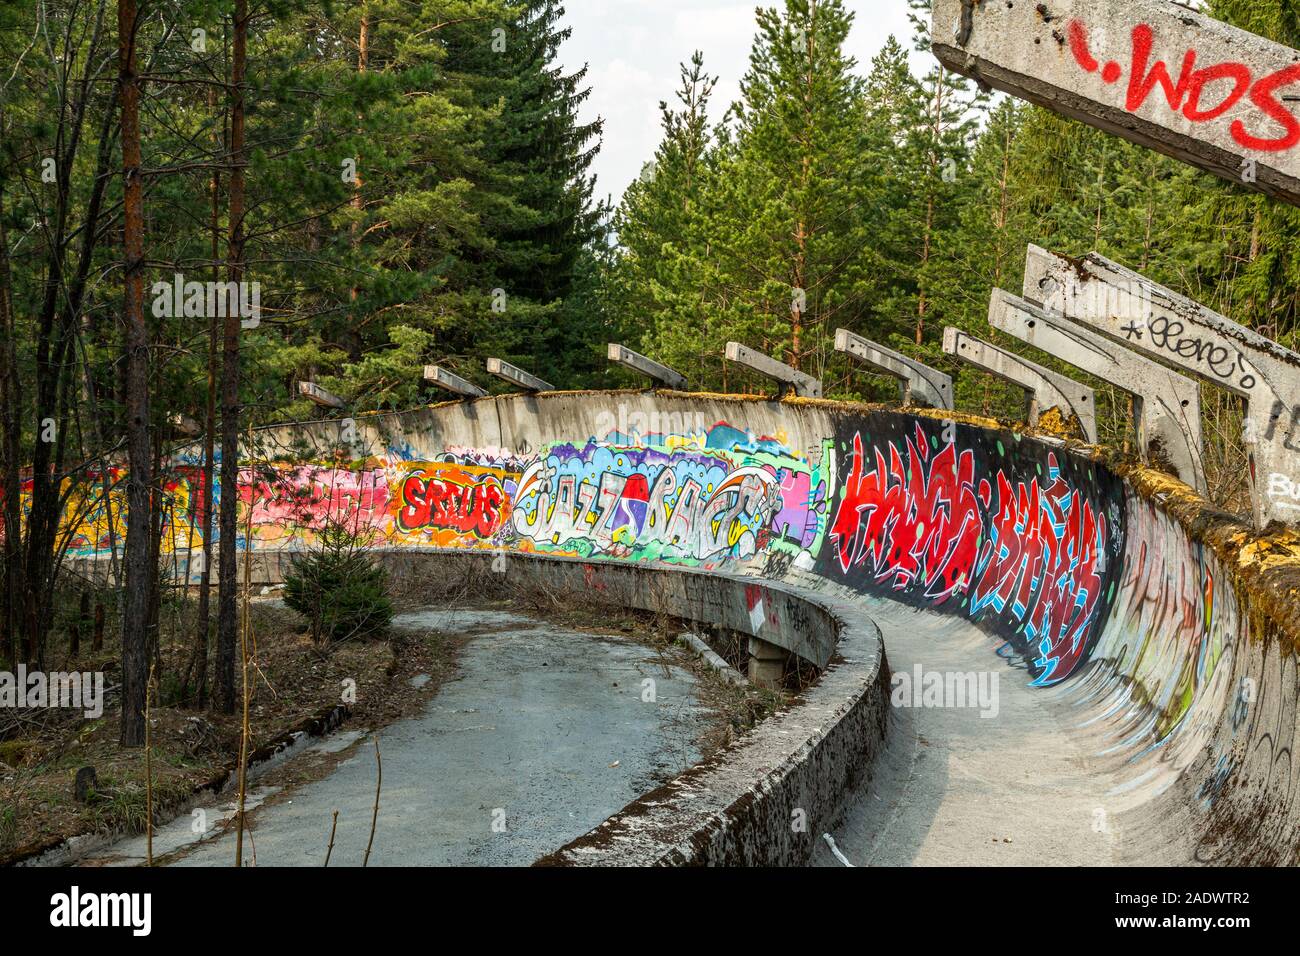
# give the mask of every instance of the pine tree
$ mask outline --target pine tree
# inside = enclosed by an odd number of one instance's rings
[[[985,94],[970,94],[967,80],[936,64],[920,83],[924,106],[920,121],[913,127],[908,152],[916,168],[919,186],[914,213],[917,224],[915,251],[918,286],[915,305],[914,345],[921,346],[935,327],[942,327],[943,315],[935,313],[931,287],[945,267],[937,253],[941,237],[955,226],[965,191],[970,188],[970,179],[961,175],[969,161],[969,154],[980,113],[986,105]],[[932,0],[910,0],[917,49],[928,50],[930,45],[929,31]]]
[[[601,320],[586,311],[594,298],[583,284],[599,273],[592,260],[606,240],[607,207],[593,200],[595,182],[588,170],[598,151],[602,122],[579,123],[578,111],[591,92],[585,85],[586,66],[567,74],[556,64],[559,49],[572,32],[560,23],[566,11],[556,0],[526,0],[492,24],[488,42],[480,42],[477,30],[462,26],[448,33],[448,69],[461,75],[479,108],[490,111],[481,132],[487,186],[500,197],[485,218],[492,245],[483,254],[484,301],[498,305],[481,341],[559,385],[579,384],[584,373],[605,363],[595,348]]]
[[[722,344],[710,333],[711,313],[718,306],[711,304],[707,236],[710,228],[710,195],[716,187],[714,141],[709,127],[708,106],[717,78],[706,74],[701,53],[696,51],[689,64],[682,64],[677,109],[660,102],[663,140],[640,178],[629,186],[613,223],[621,245],[617,256],[618,308],[623,314],[635,316],[644,330],[642,349],[686,375],[694,383],[720,384]]]
[[[735,155],[720,176],[720,198],[712,240],[718,243],[730,294],[752,310],[759,337],[751,343],[766,352],[783,356],[792,367],[822,375],[836,325],[854,327],[867,307],[859,286],[871,237],[862,220],[873,172],[866,166],[866,128],[862,120],[862,82],[853,73],[855,62],[842,48],[854,18],[839,0],[787,0],[784,10],[758,10],[758,31],[742,87],[742,101],[733,107],[736,126]]]

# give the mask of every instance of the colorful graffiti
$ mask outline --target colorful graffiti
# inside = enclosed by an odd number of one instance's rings
[[[398,506],[395,512],[395,529],[404,536],[426,534],[433,545],[448,546],[463,541],[490,541],[504,526],[509,517],[512,483],[501,470],[482,467],[434,464],[421,466],[409,472],[400,484]]]
[[[359,529],[382,525],[390,497],[384,469],[366,469],[355,471],[346,468],[322,465],[261,465],[241,467],[238,494],[241,507],[241,532],[251,524],[255,540],[263,544],[290,539],[296,535],[320,530],[329,519]]]
[[[120,550],[125,540],[127,497],[124,468],[110,467],[103,473],[92,471],[77,479],[65,478],[60,485],[62,508],[57,540],[69,556],[82,557],[108,551],[115,546]],[[199,469],[179,465],[164,474],[160,483],[158,503],[162,522],[161,548],[163,555],[185,551],[201,542],[199,512],[203,475]],[[20,514],[25,523],[30,513],[34,483],[29,477],[20,486]]]
[[[825,526],[828,481],[821,467],[814,468],[773,439],[757,439],[723,424],[696,436],[653,436],[654,445],[598,441],[552,445],[522,473],[514,506],[514,530],[536,550],[693,564],[751,559],[774,548],[815,553]]]
[[[1227,683],[1236,634],[1243,625],[1237,596],[1212,551],[1188,538],[1183,528],[1146,501],[1134,498],[1129,501],[1127,545],[1120,585],[1108,625],[1093,648],[1092,659],[1145,705],[1155,746],[1188,727],[1188,717],[1195,712],[1221,713],[1231,692]],[[1163,781],[1167,783],[1198,755],[1204,742],[1196,732],[1182,735],[1177,746],[1166,749]]]
[[[1087,655],[1097,624],[1105,618],[1112,565],[1124,533],[1119,482],[1076,472],[1083,465],[1038,445],[961,427],[959,441],[940,433],[942,424],[879,411],[841,420],[837,434],[807,454],[791,448],[786,434],[759,435],[724,422],[682,433],[622,432],[544,445],[533,455],[502,448],[445,447],[426,460],[406,460],[409,448],[386,442],[387,453],[354,466],[271,462],[242,465],[238,493],[240,546],[289,550],[306,547],[329,521],[369,534],[378,546],[492,547],[592,558],[659,562],[707,567],[747,561],[780,576],[802,567],[855,587],[970,617],[1008,640],[1023,655],[1037,683],[1055,683],[1071,673]],[[87,490],[88,504],[69,514],[81,553],[102,552],[123,540],[124,495],[115,489],[106,499]],[[200,546],[195,496],[189,486],[199,472],[187,464],[168,491],[169,551]]]
[[[831,545],[823,566],[865,589],[883,589],[929,607],[956,609],[974,619],[998,624],[1015,647],[1029,658],[1037,685],[1055,683],[1067,677],[1084,659],[1103,612],[1111,550],[1119,547],[1101,504],[1093,501],[1080,489],[1097,487],[1097,480],[1068,480],[1055,453],[1048,451],[1041,460],[1018,459],[981,467],[988,438],[970,439],[960,452],[955,438],[945,443],[917,422],[913,434],[870,443],[859,428],[851,432],[847,471],[830,531]],[[870,422],[877,430],[889,428],[886,420]],[[1007,457],[1000,439],[995,446]]]

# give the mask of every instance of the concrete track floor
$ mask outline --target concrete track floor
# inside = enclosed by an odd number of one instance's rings
[[[978,707],[891,707],[887,746],[871,781],[850,799],[842,819],[831,834],[842,854],[856,866],[933,865],[1112,865],[1118,862],[1106,789],[1079,740],[1063,723],[1051,689],[1029,688],[1027,671],[997,657],[998,642],[964,620],[911,609],[896,603],[860,598],[866,612],[880,625],[892,673],[913,675],[917,663],[926,671],[997,674],[998,706],[995,717],[981,717]],[[842,866],[823,839],[814,860],[815,865]]]
[[[661,652],[618,634],[579,633],[550,623],[503,611],[421,611],[398,616],[394,626],[470,634],[454,677],[440,689],[423,714],[382,729],[383,788],[370,865],[526,865],[588,831],[632,800],[682,772],[701,759],[694,738],[710,724],[714,715],[697,699],[695,677],[679,665],[676,649]],[[294,789],[258,788],[250,796],[256,807],[249,815],[259,866],[320,866],[325,856],[333,811],[340,811],[331,866],[360,866],[365,855],[375,798],[376,766],[371,734],[351,728],[315,745],[316,750],[338,741],[347,756],[328,776]],[[189,832],[191,818],[185,815],[155,838],[155,852],[166,866],[230,866],[234,858],[234,831],[211,828],[201,841]],[[144,861],[143,837],[122,842],[85,861],[87,865],[138,865]],[[207,809],[208,820],[228,823],[234,810],[228,795]],[[654,700],[645,701],[643,681],[654,680]],[[245,840],[246,859],[254,844]]]
[[[373,864],[525,864],[583,832],[697,758],[689,738],[702,721],[689,673],[650,659],[650,651],[632,642],[553,632],[547,626],[495,612],[427,612],[404,623],[475,631],[458,678],[445,686],[424,714],[383,731],[385,783]],[[1119,862],[1106,783],[1053,690],[1029,687],[1027,671],[998,656],[998,642],[965,621],[854,595],[854,600],[880,625],[892,673],[974,673],[997,677],[997,716],[982,717],[980,707],[891,707],[887,746],[869,781],[848,798],[843,816],[830,832],[840,851],[853,865],[1111,865]],[[374,760],[368,737],[355,729],[319,743],[353,747],[352,755],[327,778],[285,794],[268,787],[253,794],[262,804],[252,815],[260,865],[321,865],[331,810],[341,810],[333,865],[358,865],[364,852],[374,791]],[[229,865],[234,853],[229,834],[194,843],[181,817],[175,842],[161,835],[168,862],[181,865]],[[139,839],[120,844],[91,864],[137,864],[144,853]],[[640,680],[655,675],[661,706],[650,709],[639,702]],[[813,865],[842,866],[825,841],[819,839]],[[506,807],[507,833],[493,834],[491,813]]]

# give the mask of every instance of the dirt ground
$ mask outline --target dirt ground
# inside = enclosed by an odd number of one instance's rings
[[[102,717],[88,721],[78,711],[18,711],[20,726],[0,743],[0,864],[79,834],[106,831],[133,833],[144,831],[148,804],[145,748],[122,749],[118,744],[120,708],[112,689],[121,683],[116,647],[106,646],[105,653],[59,664],[63,670],[104,671],[108,698]],[[343,703],[350,706],[349,722],[376,728],[417,711],[454,670],[458,640],[450,635],[392,629],[384,638],[348,642],[322,653],[302,630],[299,617],[272,599],[260,598],[250,603],[254,645],[250,670],[252,751]],[[189,798],[197,788],[223,777],[239,762],[240,716],[159,704],[160,689],[155,685],[150,725],[153,802],[156,820],[167,816],[167,808]],[[190,647],[163,634],[161,654],[163,674],[175,674],[183,667]],[[75,800],[74,783],[78,769],[93,766],[97,782],[86,803]],[[422,673],[431,679],[417,690],[409,681]]]

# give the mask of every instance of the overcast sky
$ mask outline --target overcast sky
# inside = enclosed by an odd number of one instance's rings
[[[584,107],[583,120],[604,116],[605,124],[602,149],[594,164],[598,198],[612,193],[616,201],[652,155],[660,140],[659,101],[673,101],[681,62],[688,60],[695,49],[703,50],[706,70],[719,78],[711,109],[716,121],[739,94],[739,82],[745,72],[755,28],[755,4],[722,0],[565,0],[566,17],[574,32],[560,55],[569,70],[589,64],[588,84],[593,90]],[[892,32],[910,50],[911,38],[907,0],[848,0],[847,6],[857,14],[847,45],[862,72]],[[922,73],[927,67],[928,54],[913,54],[913,67]],[[780,0],[766,0],[763,6],[780,6]]]

